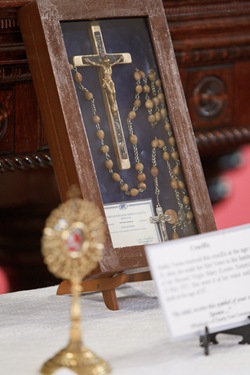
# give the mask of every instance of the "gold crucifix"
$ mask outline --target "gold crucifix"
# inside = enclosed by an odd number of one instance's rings
[[[110,54],[106,52],[101,30],[99,25],[94,21],[91,25],[91,34],[93,47],[95,54],[91,55],[75,56],[73,58],[73,65],[77,67],[94,66],[99,68],[99,75],[106,109],[115,151],[119,168],[122,169],[130,169],[130,164],[129,157],[125,138],[118,108],[116,97],[116,90],[114,82],[112,78],[112,66],[119,64],[124,64],[133,62],[129,53],[116,53]]]

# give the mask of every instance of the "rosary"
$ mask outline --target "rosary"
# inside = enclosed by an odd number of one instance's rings
[[[172,226],[171,238],[174,239],[180,238],[177,229],[184,231],[188,226],[193,224],[193,214],[190,205],[190,201],[186,189],[184,181],[180,178],[181,172],[180,161],[166,107],[164,95],[162,91],[161,82],[154,70],[150,69],[147,76],[143,71],[136,69],[134,73],[135,86],[133,106],[131,111],[129,111],[126,120],[130,144],[133,150],[134,166],[137,175],[135,187],[130,187],[122,177],[120,172],[114,171],[114,163],[109,153],[110,149],[109,145],[105,141],[105,133],[101,126],[101,119],[98,114],[93,93],[83,86],[83,78],[75,66],[71,65],[71,69],[74,75],[74,79],[78,86],[84,95],[85,100],[90,103],[92,112],[92,121],[96,128],[96,136],[100,144],[100,151],[104,156],[104,164],[113,181],[118,184],[119,189],[127,196],[135,197],[144,192],[147,188],[147,177],[144,171],[144,166],[140,159],[138,148],[139,141],[134,129],[134,125],[137,114],[143,103],[147,111],[147,121],[154,130],[157,126],[162,126],[166,135],[166,140],[155,137],[151,142],[151,175],[154,183],[155,205],[156,215],[150,218],[151,222],[159,225],[161,235],[163,242],[169,239],[167,230],[167,226]],[[159,157],[161,157],[167,170],[170,180],[170,185],[173,190],[178,209],[167,208],[164,211],[161,202],[161,193],[159,185]],[[115,90],[113,84],[113,98],[115,98]]]

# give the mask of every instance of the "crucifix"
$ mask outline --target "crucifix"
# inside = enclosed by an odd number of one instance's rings
[[[162,207],[159,205],[157,205],[156,208],[156,215],[150,218],[152,223],[156,223],[159,224],[159,227],[161,235],[163,241],[167,241],[168,240],[168,236],[165,223],[173,224],[176,223],[177,219],[177,215],[175,211],[170,209],[168,209],[164,214]]]
[[[91,32],[93,49],[95,54],[91,55],[73,56],[73,65],[76,67],[94,66],[99,68],[99,74],[104,101],[110,126],[111,134],[119,168],[122,169],[130,169],[130,162],[126,142],[124,135],[117,102],[116,97],[116,88],[112,76],[112,67],[118,64],[125,64],[133,62],[129,53],[113,53],[111,54],[107,53],[105,47],[100,26],[94,21],[91,25]]]

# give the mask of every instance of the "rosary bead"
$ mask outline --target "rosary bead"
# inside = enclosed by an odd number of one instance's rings
[[[136,116],[136,112],[134,111],[130,111],[128,114],[128,118],[130,119],[134,119]]]
[[[183,200],[184,205],[189,205],[190,201],[188,196],[186,195],[184,195]]]
[[[102,153],[104,153],[105,154],[109,152],[109,146],[107,145],[103,145],[100,149]]]
[[[158,97],[161,103],[164,103],[165,98],[164,97],[163,93],[158,93]]]
[[[173,147],[174,145],[175,147],[175,140],[173,136],[171,137],[169,137],[169,145]]]
[[[174,178],[171,180],[171,186],[174,190],[178,189],[179,185],[178,187],[178,180]]]
[[[156,120],[155,115],[152,114],[148,116],[148,122],[152,123],[156,122]]]
[[[180,189],[184,189],[185,187],[185,185],[183,181],[179,180],[178,182],[179,186]]]
[[[134,197],[138,195],[139,194],[139,190],[135,188],[132,188],[130,192],[130,195]]]
[[[120,190],[124,192],[127,192],[128,190],[128,184],[124,183],[124,184],[120,186]]]
[[[145,106],[147,109],[152,109],[154,105],[152,100],[148,99],[147,101],[146,99]]]
[[[144,79],[145,77],[146,76],[144,71],[140,70],[141,78]]]
[[[146,175],[143,173],[140,174],[139,173],[137,177],[138,181],[142,182],[146,180]]]
[[[146,190],[147,187],[145,183],[144,182],[140,182],[138,185],[138,189],[141,189],[142,191]]]
[[[134,103],[134,107],[140,107],[141,105],[141,100],[139,99],[135,99]]]
[[[151,141],[151,147],[153,148],[157,148],[158,146],[158,139],[155,139]]]
[[[100,122],[100,117],[98,115],[94,115],[92,118],[92,119],[95,124],[99,124]]]
[[[163,152],[163,156],[162,156],[164,161],[168,161],[170,158],[170,154],[166,151]]]
[[[131,144],[137,144],[138,143],[138,139],[136,135],[134,134],[132,135],[131,135],[129,139],[130,139]]]
[[[143,86],[143,92],[145,93],[149,93],[150,91],[150,86],[146,84]]]
[[[156,95],[155,98],[154,96],[152,100],[155,106],[158,106],[160,102],[160,100]]]
[[[102,139],[104,139],[105,135],[104,131],[100,129],[98,131],[97,129],[96,135],[97,133],[97,138],[101,140]]]
[[[76,72],[74,78],[75,82],[77,83],[81,83],[83,80],[83,78],[81,74],[82,73]]]
[[[93,94],[89,91],[85,91],[84,96],[85,94],[85,99],[88,100],[92,100],[93,98]]]
[[[138,171],[143,170],[144,169],[144,165],[142,163],[138,162],[135,164],[135,170]]]
[[[172,235],[172,239],[174,240],[179,238],[179,236],[177,232],[175,230]]]
[[[155,71],[151,70],[148,75],[149,79],[149,80],[154,81],[156,77],[156,75]]]
[[[112,179],[117,182],[119,182],[121,179],[120,175],[117,173],[113,173],[112,175]]]
[[[140,94],[143,90],[142,86],[140,85],[136,85],[135,90],[136,93]]]
[[[155,166],[154,165],[151,169],[151,173],[153,177],[157,177],[159,172],[158,168]]]
[[[154,113],[155,119],[158,123],[159,122],[161,118],[161,114],[160,111],[158,111]]]
[[[141,75],[139,71],[135,71],[134,74],[134,79],[137,81],[141,79]]]
[[[178,216],[176,212],[177,211],[171,210],[173,209],[169,209],[167,210],[163,213],[169,217],[170,218],[166,221],[171,224],[175,224],[177,222]]]
[[[178,152],[177,151],[173,151],[171,154],[171,156],[173,159],[173,160],[177,161],[179,158]]]
[[[162,117],[165,118],[167,116],[167,112],[165,108],[161,108],[160,111]]]
[[[105,159],[105,167],[110,170],[111,168],[112,170],[113,165],[113,161],[111,159],[107,159],[106,161]]]
[[[173,174],[176,176],[178,176],[180,172],[180,170],[179,166],[175,166],[173,169]]]
[[[192,220],[193,219],[193,215],[192,211],[188,211],[186,215],[186,216],[188,220]]]
[[[158,139],[158,146],[159,148],[163,148],[165,145],[165,144],[164,140],[160,139]]]
[[[171,132],[171,126],[169,122],[166,122],[164,126],[165,131],[169,132],[170,130]]]
[[[155,83],[157,85],[155,86],[161,87],[161,80],[159,79],[157,79]]]

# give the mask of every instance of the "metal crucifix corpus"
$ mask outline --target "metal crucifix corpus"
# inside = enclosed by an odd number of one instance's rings
[[[168,236],[166,228],[165,223],[169,221],[169,216],[164,214],[161,206],[156,206],[156,216],[151,217],[151,222],[159,224],[159,227],[161,235],[163,241],[167,241],[168,240]]]
[[[159,224],[159,227],[161,235],[163,241],[167,241],[168,240],[168,236],[165,223],[172,224],[173,224],[177,223],[178,217],[177,213],[174,210],[170,209],[169,209],[163,213],[163,210],[161,206],[157,204],[156,209],[156,216],[151,217],[151,222]]]
[[[112,68],[114,65],[132,63],[131,55],[128,53],[115,53],[111,54],[107,53],[105,47],[100,26],[94,22],[91,25],[91,30],[93,47],[95,54],[91,55],[75,56],[73,58],[73,65],[76,67],[94,66],[99,68],[99,75],[106,109],[115,151],[119,168],[122,169],[130,169],[130,164],[129,157],[125,138],[118,108],[116,97],[116,88],[112,76]]]

